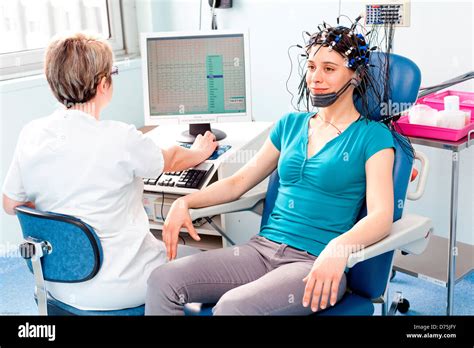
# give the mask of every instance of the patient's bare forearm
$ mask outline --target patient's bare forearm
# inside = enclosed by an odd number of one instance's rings
[[[389,214],[383,211],[378,211],[372,213],[361,219],[347,232],[334,239],[330,243],[331,246],[344,246],[345,251],[355,252],[371,245],[386,237],[390,232],[392,224],[392,215]]]
[[[210,206],[224,203],[232,201],[238,198],[238,194],[233,181],[233,177],[229,177],[218,181],[202,190],[180,198],[185,201],[189,208],[198,208]]]

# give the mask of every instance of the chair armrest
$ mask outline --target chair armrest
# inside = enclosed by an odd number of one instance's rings
[[[360,262],[393,250],[399,249],[412,254],[420,254],[423,252],[427,245],[430,233],[433,229],[432,221],[429,218],[413,214],[407,214],[393,224],[391,231],[387,237],[372,245],[364,249],[350,255],[347,262],[347,267],[351,268],[355,265]]]
[[[417,200],[421,198],[425,190],[426,183],[430,165],[428,157],[423,153],[419,151],[415,151],[415,159],[420,161],[421,165],[418,182],[417,187],[415,192],[407,192],[407,200]]]
[[[244,211],[253,211],[258,214],[261,214],[263,206],[263,202],[266,196],[266,192],[259,192],[242,195],[239,199],[234,201],[213,206],[206,207],[197,209],[190,209],[189,212],[192,220],[194,220],[203,217],[209,217],[220,214],[230,213]]]

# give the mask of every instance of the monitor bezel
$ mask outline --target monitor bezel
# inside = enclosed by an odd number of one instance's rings
[[[204,31],[181,31],[159,32],[142,33],[140,42],[141,46],[142,64],[142,73],[145,125],[159,125],[182,124],[186,125],[190,124],[209,123],[234,122],[248,122],[252,121],[251,101],[250,60],[250,55],[249,34],[248,30],[208,30]],[[179,114],[154,116],[150,116],[148,73],[148,60],[147,43],[148,39],[171,38],[176,37],[178,38],[189,37],[216,36],[217,37],[227,35],[243,35],[244,47],[245,71],[246,109],[246,113],[204,114],[185,115]]]

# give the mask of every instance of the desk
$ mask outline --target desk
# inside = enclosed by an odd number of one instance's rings
[[[231,176],[252,158],[263,145],[268,136],[273,122],[232,122],[230,123],[220,123],[215,126],[225,132],[228,136],[219,142],[220,145],[232,145],[230,149],[215,160],[209,161],[215,164],[209,175],[209,183]],[[258,232],[260,221],[260,217],[250,212],[235,213],[218,215],[212,218],[212,222],[219,226],[234,242],[239,243],[245,242]],[[205,250],[228,246],[227,241],[207,222],[200,226],[196,227],[196,231],[203,236],[202,242],[196,242],[189,237],[185,228],[181,229],[182,236],[188,245],[193,245]],[[156,127],[150,126],[139,129],[163,149],[176,143],[177,136],[189,127],[185,125],[168,125]],[[145,196],[150,197],[149,202],[162,201],[164,197],[175,200],[177,196],[187,194],[195,190],[172,187],[159,187],[159,191],[145,191]],[[156,219],[150,219],[150,227],[155,236],[159,239],[163,221]],[[266,190],[268,178],[248,192],[258,192]]]
[[[453,308],[454,288],[456,281],[461,279],[472,272],[474,268],[472,256],[474,253],[474,247],[463,243],[458,247],[456,243],[458,199],[458,191],[460,152],[471,145],[474,129],[467,136],[455,142],[432,139],[413,137],[409,137],[410,141],[414,144],[422,145],[452,151],[452,163],[450,217],[450,227],[449,240],[433,235],[427,249],[435,252],[427,252],[418,256],[412,255],[403,256],[399,253],[395,256],[394,269],[430,281],[443,286],[447,286],[447,315],[453,315]],[[447,259],[448,263],[447,280],[441,271],[440,262],[446,262],[446,254],[443,258],[443,248],[449,243]],[[456,260],[459,257],[462,263],[458,272],[456,272]],[[430,273],[426,268],[436,269]]]

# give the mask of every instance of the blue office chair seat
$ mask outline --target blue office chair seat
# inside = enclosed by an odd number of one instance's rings
[[[54,298],[48,293],[45,282],[75,283],[82,282],[92,279],[99,271],[102,265],[103,254],[100,240],[91,226],[74,217],[62,214],[41,211],[24,206],[16,207],[16,213],[20,223],[25,242],[20,247],[21,254],[25,259],[31,272],[35,274],[36,290],[35,297],[40,315],[76,315],[87,316],[98,315],[129,316],[144,315],[144,305],[137,307],[118,310],[100,311],[81,310],[66,304]]]
[[[216,304],[213,304],[193,303],[189,303],[184,306],[184,314],[187,316],[213,316],[212,309],[215,305]]]
[[[322,316],[337,316],[341,315],[354,316],[369,316],[373,315],[374,311],[374,305],[364,297],[353,293],[349,294],[348,292],[334,307],[331,307],[317,313],[317,315]]]
[[[331,307],[317,313],[317,315],[324,316],[335,316],[340,315],[357,316],[362,315],[371,316],[374,312],[374,305],[364,297],[351,293],[353,294],[346,294],[337,304],[337,306]],[[185,315],[190,316],[213,316],[212,309],[215,305],[215,304],[190,303],[185,305],[184,310]]]

